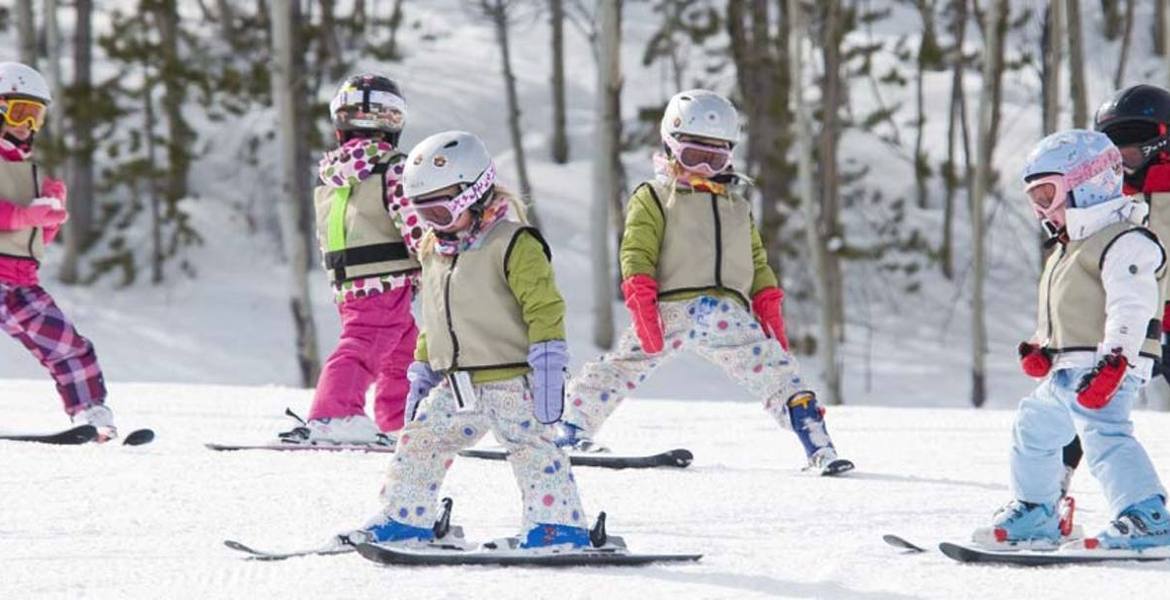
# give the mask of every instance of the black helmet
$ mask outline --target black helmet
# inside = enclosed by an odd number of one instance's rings
[[[340,142],[344,142],[355,136],[369,136],[380,132],[390,143],[397,145],[406,118],[406,103],[396,83],[387,77],[373,74],[360,74],[349,77],[339,88],[330,103],[330,114]]]
[[[1094,128],[1106,134],[1122,151],[1127,183],[1140,189],[1145,177],[1146,167],[1152,162],[1170,161],[1170,139],[1168,129],[1170,125],[1170,92],[1158,86],[1139,84],[1121,90],[1098,108],[1094,120]]]

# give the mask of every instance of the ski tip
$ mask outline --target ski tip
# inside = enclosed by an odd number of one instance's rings
[[[146,444],[152,442],[155,438],[155,433],[150,429],[140,429],[130,433],[123,441],[123,445],[128,446],[137,446]]]
[[[949,558],[961,562],[965,562],[969,553],[969,550],[960,545],[948,542],[941,542],[938,546],[940,552]]]
[[[926,552],[926,549],[910,542],[904,538],[891,534],[885,534],[881,537],[885,543],[899,549],[907,551],[910,553],[921,553]]]
[[[690,465],[693,461],[694,457],[692,452],[686,449],[675,449],[668,453],[674,462],[674,466],[681,468],[684,468]]]

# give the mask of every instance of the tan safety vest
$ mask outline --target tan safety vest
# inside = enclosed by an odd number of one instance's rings
[[[423,257],[421,301],[422,318],[430,367],[439,371],[518,367],[526,367],[529,344],[528,327],[523,319],[520,306],[507,282],[507,260],[516,241],[522,232],[532,232],[544,247],[545,253],[551,260],[549,247],[537,229],[512,221],[500,221],[492,228],[479,246],[450,257],[433,252]]]
[[[386,193],[385,164],[372,175],[354,187],[338,188],[318,186],[315,191],[315,202],[318,238],[326,269],[335,283],[362,278],[410,272],[420,268],[418,261],[410,254],[400,232],[388,214],[385,202]]]
[[[1147,228],[1119,221],[1082,240],[1069,241],[1049,256],[1039,285],[1038,321],[1040,334],[1047,336],[1046,346],[1055,353],[1096,352],[1098,344],[1103,341],[1106,321],[1106,296],[1101,277],[1101,270],[1107,252],[1115,240],[1124,235],[1145,235],[1158,242],[1157,236]],[[1161,357],[1161,309],[1150,318],[1140,354],[1156,361]],[[1165,267],[1165,250],[1156,275],[1160,280],[1164,278]]]
[[[27,206],[40,195],[37,168],[33,162],[18,162],[0,161],[0,198],[21,206]],[[38,261],[44,257],[44,240],[41,228],[30,228],[13,231],[0,231],[0,256]]]
[[[1160,240],[1170,240],[1170,192],[1147,193],[1146,198],[1149,208],[1148,227],[1157,235]],[[1170,277],[1166,277],[1161,280],[1161,307],[1170,302]]]
[[[723,197],[713,193],[677,189],[672,202],[669,188],[658,182],[646,182],[648,187],[663,215],[665,224],[656,273],[660,296],[672,293],[715,288],[735,293],[747,306],[751,293],[755,271],[752,253],[751,236],[753,222],[750,202],[735,193]]]

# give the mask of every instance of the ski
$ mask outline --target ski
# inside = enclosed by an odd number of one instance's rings
[[[647,554],[629,553],[613,548],[595,548],[540,552],[520,549],[428,550],[366,543],[357,545],[357,551],[362,557],[382,565],[427,566],[451,566],[474,565],[567,567],[580,566],[634,566],[665,562],[692,562],[701,559],[702,554]]]
[[[1049,550],[996,550],[979,548],[946,542],[939,543],[939,549],[945,556],[961,563],[997,564],[1027,566],[1044,566],[1132,561],[1152,562],[1170,560],[1170,548],[1160,548],[1143,550],[1079,549],[1065,547]]]
[[[247,554],[249,560],[268,561],[277,561],[306,556],[325,556],[349,553],[355,550],[354,546],[343,544],[339,541],[334,541],[329,544],[314,548],[283,552],[274,552],[258,550],[234,540],[225,540],[224,545],[229,548]]]
[[[817,474],[821,476],[830,477],[837,476],[854,470],[855,466],[852,461],[838,458],[823,466]],[[814,470],[810,468],[809,470]]]
[[[0,434],[0,441],[31,442],[58,445],[81,445],[95,440],[99,436],[96,428],[91,425],[82,425],[59,432],[47,434]]]
[[[690,465],[694,458],[692,453],[685,449],[675,449],[659,453],[644,455],[623,455],[600,452],[569,452],[570,463],[574,466],[607,468],[612,469],[631,469],[665,467],[685,468]],[[490,460],[505,460],[508,454],[506,450],[495,448],[469,449],[460,452],[460,456]]]
[[[357,444],[289,444],[276,442],[268,444],[231,444],[205,443],[206,448],[216,451],[236,451],[255,450],[311,452],[315,451],[338,452],[347,451],[371,453],[394,453],[394,447]]]
[[[138,446],[147,444],[153,441],[155,437],[154,431],[150,429],[138,429],[128,434],[123,440],[122,445],[127,446]]]
[[[886,534],[882,536],[883,541],[892,546],[914,554],[927,552],[927,549],[917,545],[899,536],[891,534]]]

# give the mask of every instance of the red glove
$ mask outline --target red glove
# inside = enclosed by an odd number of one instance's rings
[[[1164,306],[1164,310],[1162,320],[1162,329],[1163,333],[1170,332],[1170,302],[1167,302]]]
[[[664,344],[663,331],[657,303],[658,291],[658,284],[651,276],[643,274],[636,274],[625,279],[622,284],[622,291],[625,298],[625,303],[632,317],[636,333],[646,354],[655,354],[662,351]]]
[[[785,326],[781,308],[784,295],[782,290],[777,287],[769,287],[761,290],[752,297],[752,310],[766,336],[777,339],[785,351],[789,351],[789,342],[785,332]]]
[[[1021,367],[1024,373],[1033,378],[1041,379],[1047,376],[1051,369],[1052,365],[1052,355],[1051,351],[1036,344],[1028,342],[1021,342],[1018,347],[1019,358]]]
[[[1106,407],[1121,385],[1129,365],[1127,360],[1118,348],[1101,359],[1093,370],[1082,379],[1077,388],[1077,402],[1086,408],[1097,410]]]

